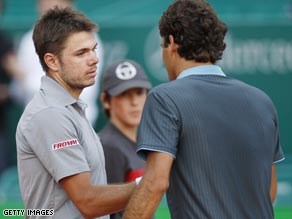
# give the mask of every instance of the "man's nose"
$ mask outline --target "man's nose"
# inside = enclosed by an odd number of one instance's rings
[[[99,59],[97,55],[93,50],[90,55],[90,65],[97,64],[99,63]]]

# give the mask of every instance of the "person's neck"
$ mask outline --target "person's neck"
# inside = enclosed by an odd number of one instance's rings
[[[207,65],[213,65],[213,63],[209,62],[197,62],[189,60],[185,60],[179,63],[181,64],[177,65],[176,72],[176,74],[177,78],[181,73],[182,72],[187,69],[194,67],[204,66]]]
[[[114,121],[111,120],[111,123],[119,129],[121,133],[127,137],[127,138],[136,143],[137,141],[137,128],[139,127],[135,126],[129,126],[125,124],[120,122]]]

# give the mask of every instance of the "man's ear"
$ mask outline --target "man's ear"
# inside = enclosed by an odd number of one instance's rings
[[[103,91],[100,95],[100,99],[102,103],[104,109],[109,110],[110,108],[109,98],[107,98],[107,94],[104,92]]]
[[[58,71],[59,67],[59,61],[58,57],[50,53],[46,53],[44,56],[44,60],[48,67],[54,71],[56,71],[54,72]]]
[[[169,45],[171,49],[171,51],[176,52],[178,47],[179,47],[178,44],[176,44],[173,36],[171,35],[169,35],[169,43],[170,41]]]

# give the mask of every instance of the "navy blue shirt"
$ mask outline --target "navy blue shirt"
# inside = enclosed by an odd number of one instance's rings
[[[219,67],[214,65],[193,68],[181,73],[178,79],[153,88],[148,95],[145,105],[139,130],[137,151],[140,156],[145,157],[149,151],[157,151],[169,154],[175,158],[170,174],[170,185],[166,195],[172,219],[190,218],[207,219],[220,219],[224,218],[241,219],[257,219],[262,218],[273,219],[273,209],[270,197],[271,169],[273,163],[285,159],[279,141],[278,121],[276,111],[270,98],[263,92],[256,88],[234,79],[225,76]]]

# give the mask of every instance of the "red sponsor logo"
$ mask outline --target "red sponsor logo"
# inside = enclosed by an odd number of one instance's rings
[[[55,143],[52,145],[52,149],[55,150],[64,148],[76,145],[80,144],[79,143],[77,139],[72,139],[64,141],[56,143]]]

